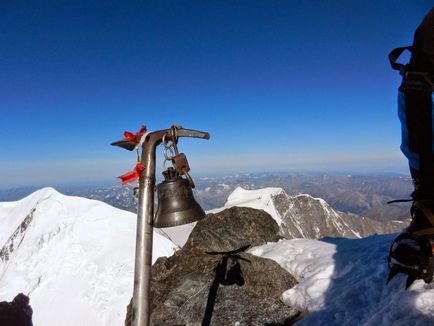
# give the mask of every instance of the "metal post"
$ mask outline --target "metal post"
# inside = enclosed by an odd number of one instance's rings
[[[152,222],[154,214],[154,198],[155,176],[155,150],[156,144],[153,144],[149,142],[143,144],[143,152],[141,160],[146,169],[142,173],[139,182],[138,214],[137,219],[136,251],[135,258],[134,286],[132,308],[132,326],[148,326],[150,322],[150,298],[151,278],[152,256],[153,227]]]

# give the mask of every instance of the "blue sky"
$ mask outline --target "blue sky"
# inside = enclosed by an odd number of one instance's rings
[[[1,1],[0,6],[0,187],[107,181],[129,170],[134,164],[134,154],[109,146],[110,142],[120,139],[124,130],[136,131],[142,123],[150,130],[165,129],[175,122],[185,127],[210,131],[210,141],[182,141],[179,148],[189,156],[192,173],[210,174],[229,172],[270,171],[406,171],[406,163],[399,151],[399,122],[396,116],[396,92],[399,82],[398,74],[390,69],[386,56],[392,48],[410,44],[415,29],[432,5],[431,1],[336,1],[43,1],[33,2]]]

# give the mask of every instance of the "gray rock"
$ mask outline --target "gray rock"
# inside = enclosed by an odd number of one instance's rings
[[[290,325],[301,313],[295,309],[284,305],[280,300],[281,294],[296,284],[294,277],[272,260],[254,256],[242,251],[233,252],[247,244],[258,245],[279,239],[279,229],[275,221],[265,212],[249,208],[234,207],[217,214],[210,214],[196,225],[186,245],[172,256],[159,258],[153,266],[152,288],[151,325]],[[125,324],[130,326],[131,314],[131,306],[129,306]],[[206,253],[213,250],[212,254]]]
[[[184,247],[188,249],[193,248],[197,250],[221,252],[234,250],[250,244],[252,246],[262,245],[268,242],[275,242],[282,238],[279,235],[279,227],[272,217],[266,211],[242,207],[233,207],[215,214],[208,214],[207,217],[197,223]]]
[[[13,300],[12,302],[5,302],[7,301],[0,302],[0,325],[9,326],[32,326],[32,316],[33,312],[31,306],[29,305],[30,299],[25,294],[19,293]]]

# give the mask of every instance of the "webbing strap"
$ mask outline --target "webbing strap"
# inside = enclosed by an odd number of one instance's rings
[[[434,235],[434,228],[428,228],[426,229],[421,230],[414,232],[412,233],[417,236],[430,235]]]
[[[401,47],[393,49],[389,54],[389,61],[391,65],[392,69],[400,71],[402,74],[403,72],[404,74],[406,65],[401,64],[397,62],[397,61],[400,56],[405,50],[412,51],[412,47],[411,46],[407,46],[405,47]]]
[[[424,229],[414,232],[412,233],[418,236],[423,235],[434,235],[434,214],[432,213],[430,209],[426,204],[434,204],[434,200],[421,200],[413,202],[413,206],[414,206],[421,210],[426,218],[431,224],[433,227]]]

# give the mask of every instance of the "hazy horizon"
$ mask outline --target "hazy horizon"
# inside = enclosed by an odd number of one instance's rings
[[[323,170],[310,169],[298,170],[294,169],[290,170],[281,170],[277,169],[273,170],[259,170],[241,171],[223,171],[212,173],[201,172],[191,173],[192,177],[196,180],[203,178],[219,178],[240,176],[240,177],[249,175],[256,176],[266,175],[285,176],[289,175],[308,176],[328,175],[332,176],[347,175],[366,177],[375,176],[400,176],[411,177],[407,169],[397,170],[380,169],[366,170],[343,169],[341,170],[335,169]],[[115,178],[110,178],[107,179],[71,181],[57,182],[40,182],[28,183],[24,182],[11,185],[5,184],[0,185],[0,191],[17,190],[28,189],[35,190],[47,187],[51,187],[56,189],[77,188],[90,188],[122,186],[119,180]],[[157,171],[157,183],[162,181],[161,171]]]

